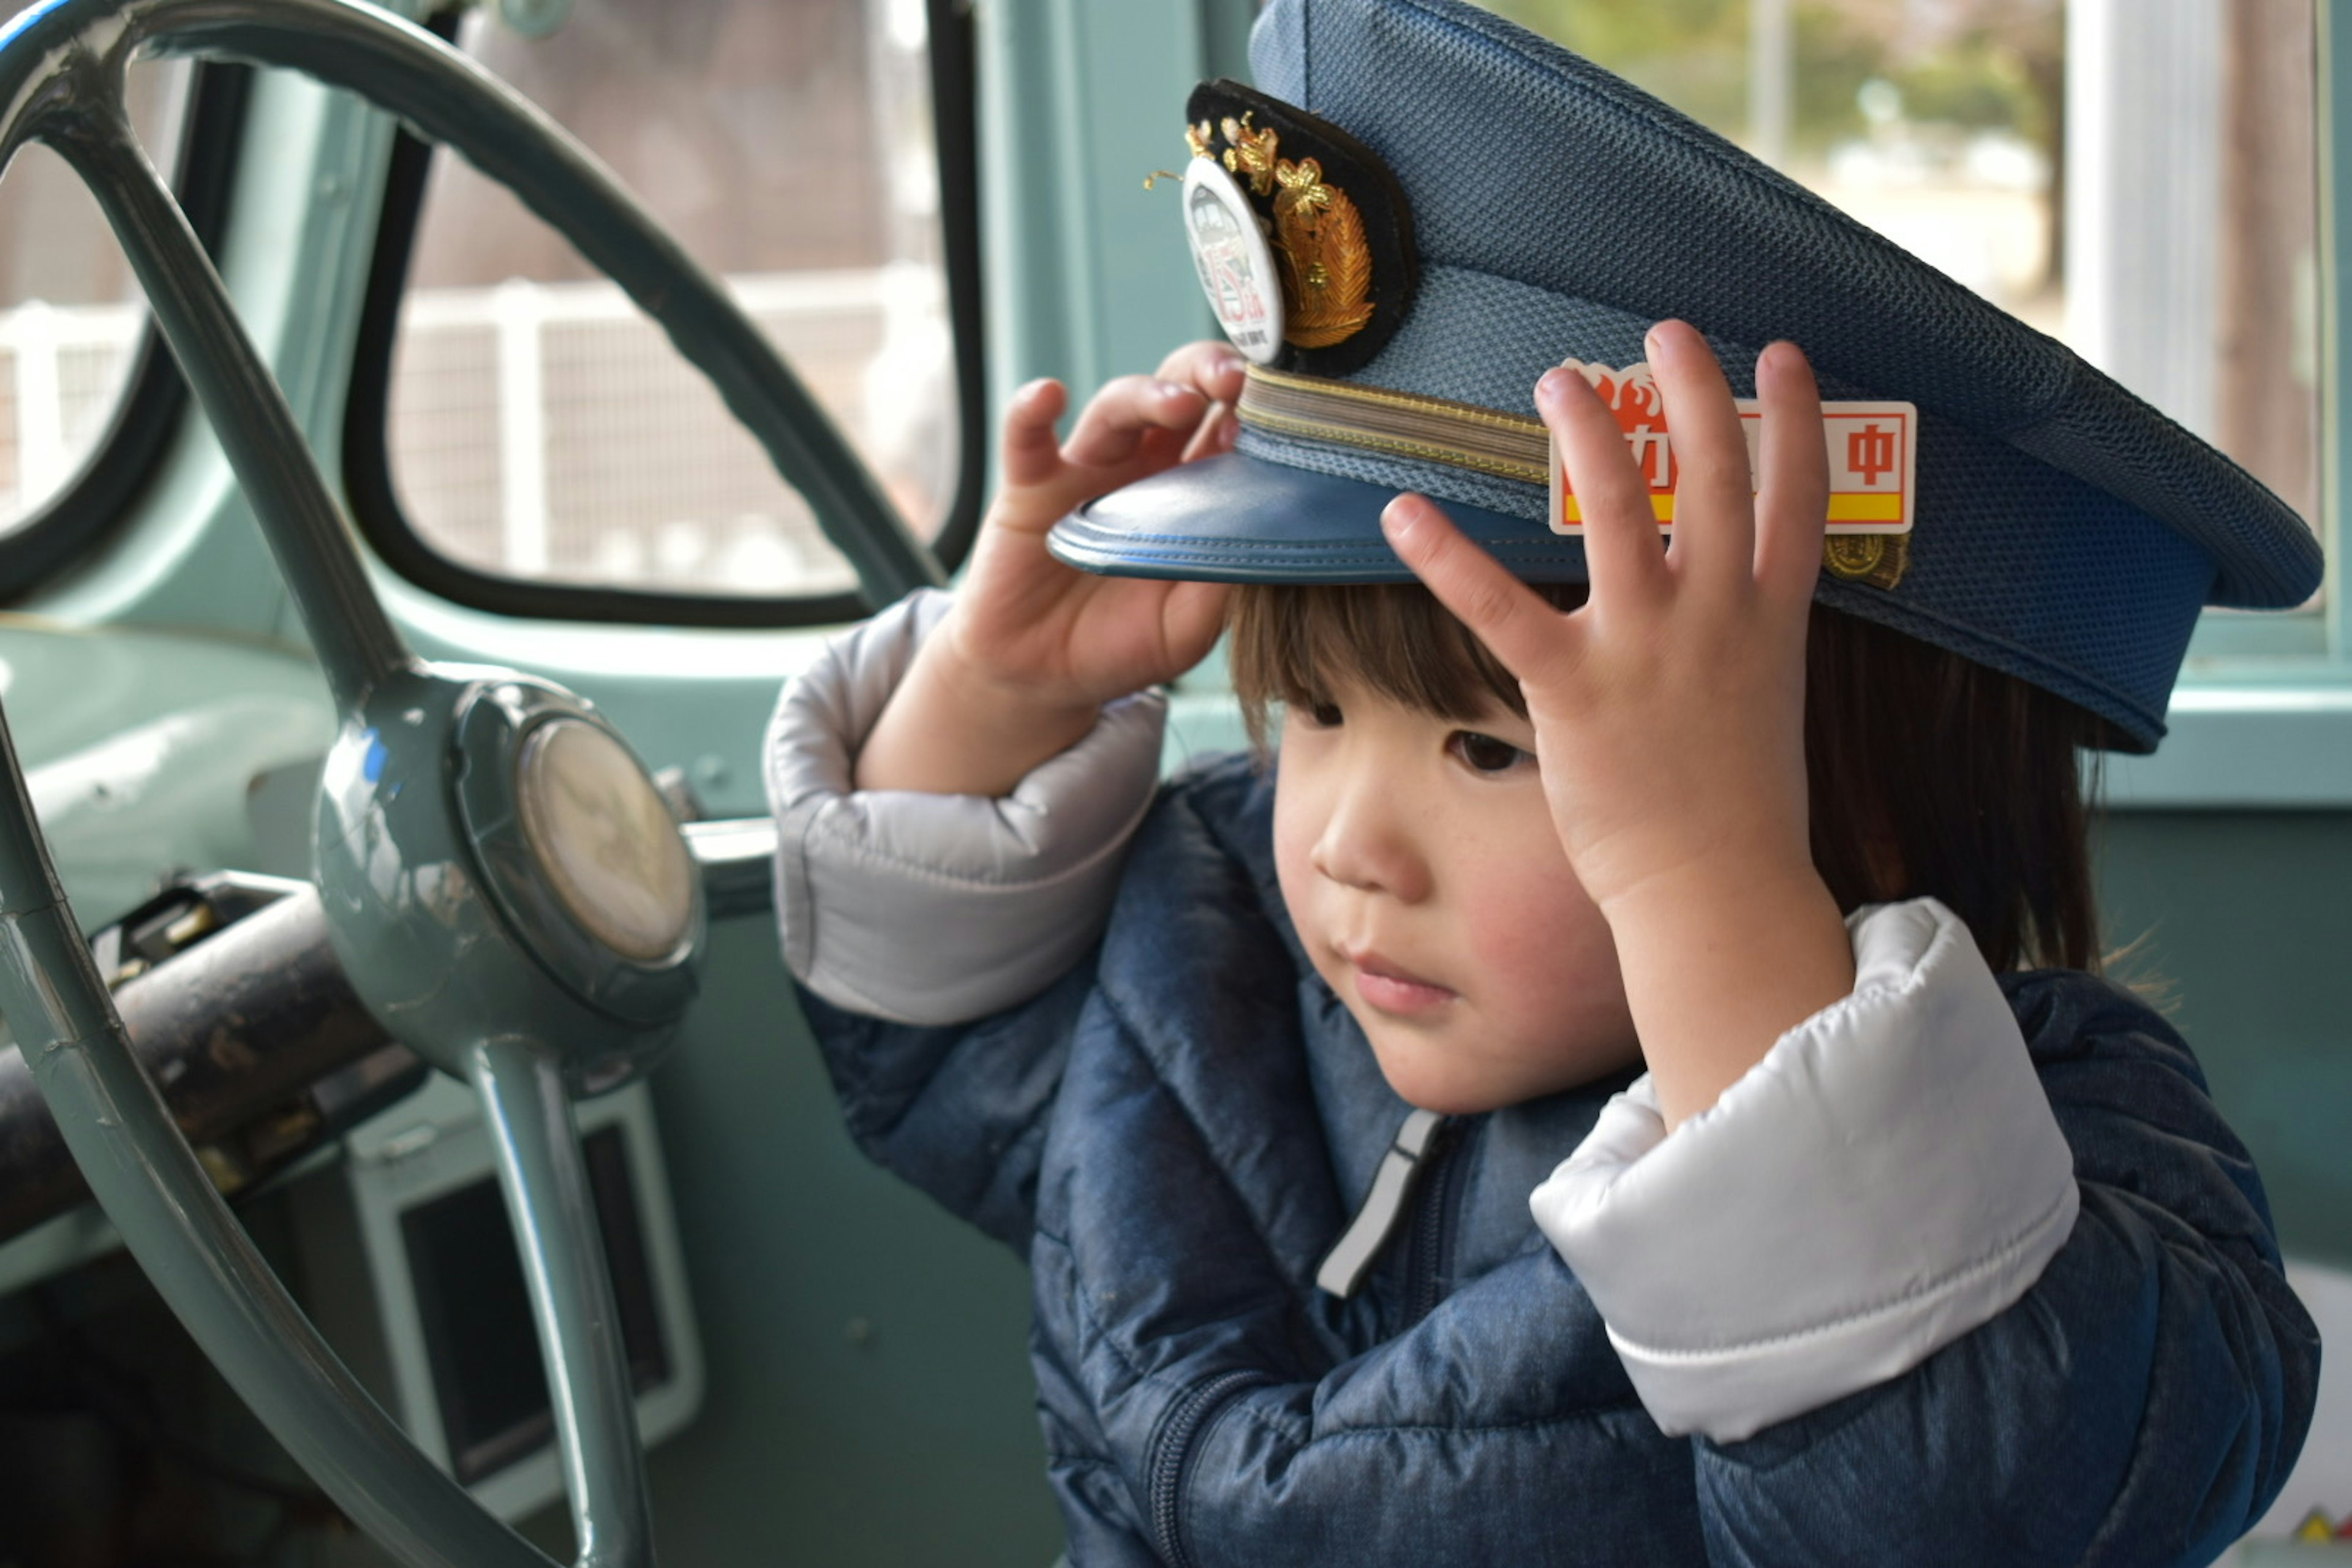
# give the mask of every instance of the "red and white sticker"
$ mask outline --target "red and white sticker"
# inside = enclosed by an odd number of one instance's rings
[[[1822,405],[1831,487],[1827,531],[1832,534],[1898,534],[1910,532],[1915,518],[1917,408],[1909,402],[1824,402]],[[1674,529],[1677,467],[1659,392],[1644,362],[1622,370],[1570,359],[1564,365],[1582,375],[1613,411],[1650,489],[1652,509],[1663,531]],[[1573,535],[1582,532],[1582,518],[1556,441],[1550,450],[1550,525],[1554,532]],[[1760,405],[1752,398],[1737,401],[1748,443],[1751,489],[1755,483],[1762,421]]]

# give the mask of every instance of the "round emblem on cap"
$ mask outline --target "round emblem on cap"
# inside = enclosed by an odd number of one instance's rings
[[[1272,249],[1245,195],[1233,176],[1213,158],[1194,157],[1186,174],[1183,190],[1186,229],[1201,282],[1223,331],[1246,358],[1260,364],[1272,364],[1284,349],[1284,300]]]

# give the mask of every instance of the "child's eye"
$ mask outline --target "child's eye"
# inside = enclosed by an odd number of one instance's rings
[[[1343,715],[1338,705],[1330,702],[1318,702],[1306,705],[1305,710],[1312,723],[1320,728],[1330,728],[1339,726],[1343,721]]]
[[[1532,754],[1495,737],[1474,731],[1457,731],[1449,735],[1447,749],[1470,770],[1482,774],[1496,774],[1507,772],[1523,763],[1533,763]]]

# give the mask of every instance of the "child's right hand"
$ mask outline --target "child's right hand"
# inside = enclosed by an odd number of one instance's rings
[[[1235,429],[1230,410],[1242,390],[1243,359],[1227,344],[1202,342],[1176,351],[1153,377],[1129,376],[1107,384],[1081,413],[1066,442],[1054,433],[1067,395],[1058,382],[1036,381],[1015,394],[1004,420],[1001,490],[984,521],[971,565],[952,609],[929,637],[860,752],[855,773],[857,788],[1002,795],[1035,766],[1085,736],[1102,703],[1180,675],[1205,656],[1222,628],[1228,589],[1220,584],[1096,576],[1054,560],[1044,542],[1050,528],[1083,502],[1179,463],[1230,448]]]

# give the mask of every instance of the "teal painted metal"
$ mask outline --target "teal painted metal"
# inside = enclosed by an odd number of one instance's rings
[[[652,1526],[627,1361],[584,1162],[567,1090],[563,1058],[533,1041],[507,1037],[485,1040],[476,1048],[469,1067],[485,1109],[513,1227],[522,1238],[527,1284],[539,1330],[581,1568],[623,1568],[653,1561]]]
[[[407,1562],[529,1565],[547,1561],[485,1513],[425,1460],[352,1377],[289,1299],[218,1196],[141,1070],[33,826],[34,816],[4,716],[0,718],[0,1012],[4,1012],[87,1179],[155,1284],[226,1379],[269,1426],[298,1442],[304,1465],[353,1518]]]
[[[583,974],[565,961],[572,955],[539,921],[512,921],[483,885],[491,877],[525,874],[511,862],[493,869],[465,824],[453,795],[467,780],[487,778],[492,791],[512,799],[519,727],[468,725],[468,715],[486,706],[602,726],[601,718],[566,692],[504,672],[448,673],[417,669],[383,683],[345,721],[324,764],[314,867],[332,943],[362,999],[398,1038],[453,1076],[468,1077],[479,1041],[509,1035],[538,1038],[561,1050],[576,1092],[602,1092],[640,1076],[668,1048],[670,1033],[693,994],[703,927],[698,897],[679,948],[659,960],[641,963],[606,952],[604,973]],[[516,815],[512,805],[477,817],[490,825]]]
[[[123,67],[141,51],[210,53],[292,66],[373,93],[428,135],[454,143],[576,240],[656,317],[778,454],[803,459],[802,489],[824,503],[871,590],[888,597],[940,574],[755,331],[574,146],[455,52],[415,28],[340,0],[65,0],[13,26],[0,52],[1,153],[33,137],[57,144],[100,199],[267,531],[345,721],[324,765],[314,863],[332,942],[370,1009],[429,1060],[474,1079],[500,1137],[502,1178],[532,1286],[584,1562],[619,1564],[650,1560],[651,1543],[626,1364],[566,1095],[618,1086],[651,1065],[693,994],[704,919],[685,849],[635,756],[570,694],[498,671],[436,670],[416,664],[370,590],[359,556],[285,404],[181,214],[131,139],[119,106]],[[0,879],[27,912],[6,1002],[28,1051],[56,1040],[94,1040],[92,1060],[145,1095],[150,1113],[113,1117],[68,1074],[53,1100],[86,1167],[113,1160],[121,1178],[90,1180],[131,1246],[150,1269],[210,1263],[159,1281],[196,1339],[337,1500],[409,1561],[472,1560],[495,1540],[532,1559],[407,1447],[295,1311],[280,1286],[225,1236],[236,1229],[135,1068],[36,840],[14,763],[16,864],[0,852]],[[646,951],[614,950],[595,908],[546,888],[567,847],[532,828],[531,800],[573,794],[583,764],[621,792],[633,882],[667,858],[682,874]]]
[[[164,335],[267,529],[281,574],[301,606],[311,644],[339,707],[348,710],[370,689],[410,664],[408,653],[370,588],[340,510],[323,483],[285,403],[238,323],[224,289],[170,191],[146,158],[119,106],[120,80],[136,40],[127,30],[113,46],[123,53],[108,61],[66,47],[61,70],[38,86],[82,104],[78,113],[34,118],[30,129],[63,154],[98,199],[142,284]],[[76,19],[71,6],[60,8],[59,24]]]
[[[1200,25],[1203,48],[1202,79],[1223,77],[1244,81],[1250,80],[1248,52],[1249,34],[1259,7],[1258,0],[1199,0]]]
[[[5,690],[34,803],[65,889],[77,908],[102,922],[146,898],[163,868],[200,865],[285,872],[297,868],[264,857],[257,834],[279,825],[257,820],[271,804],[252,795],[255,781],[280,768],[296,768],[322,757],[336,728],[314,665],[296,655],[207,637],[103,628],[85,631],[0,620],[0,690]]]
[[[2108,805],[2115,810],[2341,810],[2352,807],[2352,682],[2320,682],[2306,678],[2293,685],[2253,686],[2184,683],[2175,692],[2168,717],[2169,734],[2157,752],[2143,758],[2117,755],[2102,758]]]
[[[712,815],[742,816],[764,810],[758,756],[760,741],[782,685],[813,658],[830,628],[753,631],[511,620],[443,602],[405,583],[388,583],[386,599],[415,646],[430,658],[461,663],[522,663],[555,674],[564,686],[590,700],[654,767],[678,765]]]
[[[2352,605],[2347,605],[2347,555],[2352,555],[2352,390],[2345,379],[2352,371],[2352,26],[2346,26],[2331,4],[2316,5],[2318,79],[2320,274],[2326,284],[2320,290],[2322,419],[2321,491],[2328,546],[2327,579],[2323,590],[2328,650],[2335,663],[2352,678]]]
[[[394,122],[355,99],[289,72],[258,72],[248,97],[247,134],[235,178],[235,218],[219,253],[220,272],[237,300],[242,323],[268,363],[323,466],[331,472]],[[187,416],[152,482],[124,518],[74,570],[43,587],[28,607],[74,624],[191,629],[299,648],[306,636],[248,502],[205,420]]]
[[[652,1082],[709,1376],[697,1422],[654,1451],[649,1465],[665,1563],[702,1568],[765,1564],[835,1568],[1046,1568],[1063,1545],[1025,1350],[1032,1286],[1021,1260],[864,1156],[849,1139],[820,1055],[796,1015],[771,920],[761,913],[716,924],[704,998],[687,1023],[682,1045]]]
[[[300,869],[283,858],[295,838],[307,846],[311,799],[302,795],[299,824],[265,819],[288,804],[284,792],[254,788],[279,769],[294,779],[315,768],[336,730],[315,666],[300,654],[206,637],[109,627],[82,629],[0,616],[0,692],[5,692],[15,742],[56,874],[71,907],[98,923],[125,911],[152,894],[158,873],[173,867],[215,867],[283,873]],[[60,1217],[0,1248],[0,1298],[120,1248],[120,1237],[100,1212],[86,1209]]]
[[[2271,1198],[2283,1246],[2289,1255],[2352,1268],[2352,813],[2138,811],[2113,816],[2098,835],[2100,898],[2105,941],[2124,952],[2110,971],[2126,981],[2161,982],[2158,994],[2204,1067],[2216,1102],[2250,1150]]]

